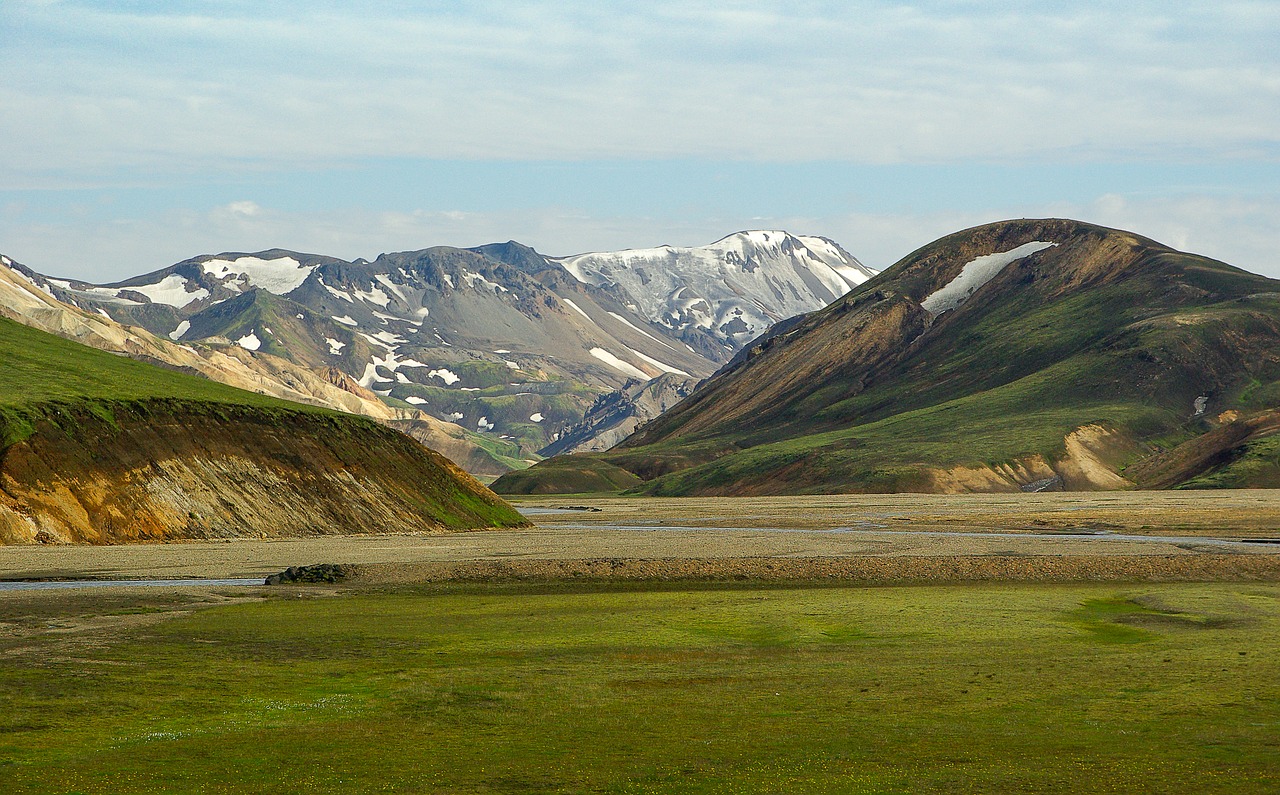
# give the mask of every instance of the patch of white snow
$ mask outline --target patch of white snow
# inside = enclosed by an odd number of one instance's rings
[[[633,349],[629,348],[627,349],[636,356],[665,372],[688,376],[690,375],[686,372],[662,362]]]
[[[993,279],[1008,265],[1017,260],[1059,244],[1050,242],[1032,241],[1008,251],[978,257],[966,264],[958,275],[947,284],[924,299],[921,303],[922,308],[935,315],[959,307],[979,289]]]
[[[127,286],[118,289],[140,293],[150,299],[152,303],[165,304],[178,308],[182,308],[195,301],[208,297],[210,293],[201,287],[193,291],[187,291],[188,279],[178,274],[170,274],[156,284]]]
[[[171,340],[178,341],[191,327],[191,323],[186,320],[182,320],[175,329],[175,330],[169,333],[168,335]]]
[[[609,310],[608,314],[629,327],[634,330],[669,349],[675,350],[672,346],[634,325],[624,317]]]
[[[251,351],[256,351],[260,349],[261,345],[261,340],[257,337],[255,333],[251,332],[249,334],[242,337],[237,340],[237,344],[244,349]]]
[[[576,303],[569,299],[565,298],[561,298],[561,300],[575,310],[590,322],[595,323]]]
[[[590,354],[594,357],[617,370],[625,374],[646,381],[650,380],[650,376],[638,368],[620,359],[608,351],[601,348],[598,347],[590,349]]]
[[[428,372],[428,377],[436,377],[443,381],[447,385],[453,385],[461,380],[459,376],[446,368],[438,368]]]
[[[358,323],[348,315],[342,316],[332,316],[332,319],[340,323],[353,327],[358,326]]]
[[[539,423],[544,420],[544,416],[540,413],[535,413],[529,416],[530,421],[535,423]]]
[[[250,255],[232,260],[214,259],[201,263],[205,273],[221,279],[230,276],[243,275],[256,286],[278,295],[284,295],[300,286],[318,266],[305,266],[292,257],[284,257],[270,260],[264,260]]]
[[[386,275],[378,274],[374,278],[381,283],[397,297],[403,302],[407,303],[408,299],[397,284],[393,282]]]

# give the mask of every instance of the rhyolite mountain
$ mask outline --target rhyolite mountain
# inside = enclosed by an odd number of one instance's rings
[[[742,232],[702,248],[671,248],[550,258],[515,242],[466,249],[438,247],[350,261],[283,250],[198,256],[150,274],[103,286],[26,272],[33,284],[58,300],[185,345],[272,355],[307,370],[336,370],[400,410],[414,409],[493,439],[494,452],[510,463],[531,458],[581,421],[598,396],[665,374],[697,380],[706,377],[772,323],[825,305],[873,274],[831,241],[779,232]]]
[[[253,392],[311,405],[371,417],[410,435],[464,467],[470,473],[495,476],[521,464],[515,445],[467,431],[455,424],[439,420],[408,406],[394,407],[331,364],[311,367],[262,351],[217,341],[180,343],[153,335],[143,328],[121,324],[103,312],[86,310],[60,300],[38,274],[5,256],[0,256],[0,316],[96,348],[196,375]]]
[[[352,533],[419,532],[527,525],[520,514],[443,456],[372,419],[290,402],[95,349],[0,317],[0,544],[63,543],[101,544],[195,538],[266,537]]]
[[[660,495],[918,491],[992,491],[1280,485],[1280,380],[1280,282],[1126,232],[1068,220],[1010,220],[960,231],[921,248],[824,309],[777,324],[685,399],[608,452],[557,457],[498,481],[494,489],[514,493],[572,489],[578,472],[588,489],[613,482]]]

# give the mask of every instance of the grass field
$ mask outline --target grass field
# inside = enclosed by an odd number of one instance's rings
[[[805,586],[491,585],[384,590],[273,589],[265,600],[206,607],[193,595],[4,595],[0,604],[0,791],[25,792],[841,792],[1272,792],[1280,788],[1280,589],[1272,584],[1012,585],[859,588]]]

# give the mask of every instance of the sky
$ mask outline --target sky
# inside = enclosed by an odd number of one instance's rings
[[[0,252],[47,274],[106,282],[158,269],[198,254],[285,248],[352,259],[437,245],[469,246],[515,239],[551,256],[657,245],[703,245],[738,230],[765,228],[831,237],[870,267],[883,268],[941,235],[982,223],[1016,217],[1068,217],[1122,228],[1259,273],[1280,277],[1275,239],[1280,221],[1280,2],[1130,0],[870,2],[625,2],[441,0],[437,2],[242,2],[1,0],[0,10]]]

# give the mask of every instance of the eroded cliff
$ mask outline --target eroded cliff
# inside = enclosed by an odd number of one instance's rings
[[[24,437],[0,449],[0,543],[112,543],[224,537],[281,537],[320,534],[443,531],[525,524],[520,514],[451,462],[401,434],[366,419],[312,411],[171,399],[124,401],[71,401],[39,405],[11,417],[9,438]]]

